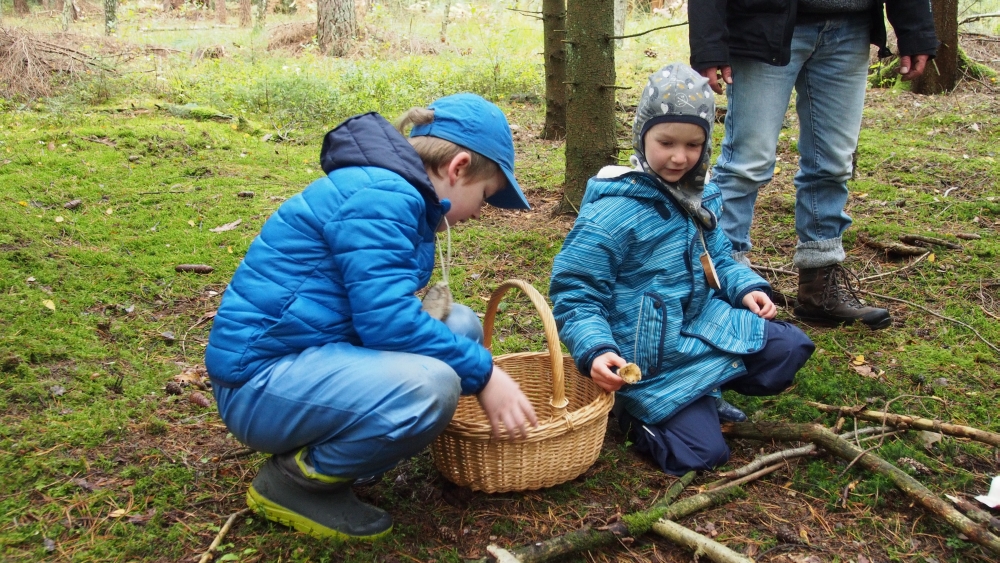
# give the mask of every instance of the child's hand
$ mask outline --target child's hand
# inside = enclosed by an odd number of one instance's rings
[[[777,308],[767,294],[761,291],[754,291],[744,296],[742,301],[746,308],[760,317],[768,320],[772,319],[776,316]]]
[[[538,423],[534,410],[530,402],[520,389],[517,383],[502,369],[494,365],[492,374],[488,383],[480,392],[477,397],[489,420],[494,437],[501,438],[500,425],[506,430],[507,437],[511,439],[525,438],[527,434],[527,426],[537,427]]]
[[[619,368],[626,365],[626,361],[614,352],[607,352],[600,355],[594,359],[590,375],[594,382],[600,387],[607,392],[615,392],[624,385],[625,381],[610,368],[615,367]]]

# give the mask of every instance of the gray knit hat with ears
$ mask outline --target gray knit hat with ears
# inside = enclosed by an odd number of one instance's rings
[[[715,98],[707,79],[683,63],[672,63],[651,74],[640,98],[633,127],[633,146],[638,163],[644,171],[656,177],[660,183],[691,216],[697,219],[707,228],[712,229],[716,224],[716,218],[707,210],[702,207],[702,194],[711,156],[712,128],[715,116]],[[700,161],[695,167],[676,182],[667,182],[651,171],[645,159],[643,138],[647,131],[657,124],[671,122],[690,123],[700,126],[705,132],[706,138]]]

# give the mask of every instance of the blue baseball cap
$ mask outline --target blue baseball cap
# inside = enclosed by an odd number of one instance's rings
[[[421,125],[414,125],[409,137],[432,136],[449,141],[476,152],[495,162],[503,172],[507,180],[507,187],[485,200],[489,204],[499,208],[516,209],[531,209],[529,204],[514,176],[514,149],[511,130],[504,114],[496,105],[475,94],[463,93],[439,98],[427,107],[435,111],[432,123]]]

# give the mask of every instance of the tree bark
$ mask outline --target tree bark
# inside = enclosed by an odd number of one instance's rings
[[[567,97],[566,72],[566,52],[563,41],[566,36],[566,0],[542,0],[545,84],[546,115],[541,137],[548,140],[561,139],[566,136],[566,103]]]
[[[958,0],[932,0],[932,7],[937,37],[941,43],[933,63],[929,61],[927,67],[922,75],[914,81],[913,88],[914,93],[929,95],[949,92],[955,88],[958,78],[959,47],[958,40]]]
[[[1000,539],[983,526],[971,520],[906,473],[876,455],[859,449],[822,426],[814,424],[770,423],[738,423],[724,425],[723,430],[726,436],[760,440],[801,441],[812,442],[843,459],[889,478],[900,489],[929,511],[940,516],[971,541],[980,545],[995,553],[1000,555]]]
[[[15,15],[20,16],[25,16],[30,13],[30,9],[28,5],[26,0],[13,0],[13,10]]]
[[[661,520],[653,525],[653,530],[659,535],[669,540],[676,545],[680,545],[719,563],[755,563],[752,559],[748,558],[709,538],[669,520]]]
[[[559,207],[558,212],[578,211],[589,178],[598,172],[601,167],[617,162],[615,131],[615,78],[613,34],[613,0],[569,0],[567,4],[567,74],[568,82],[566,127],[567,125],[565,187],[564,198]]]
[[[215,0],[215,11],[216,19],[217,23],[222,24],[226,24],[228,16],[227,11],[225,0]]]
[[[357,33],[357,21],[353,0],[319,0],[317,4],[317,41],[321,52],[334,57],[343,57],[347,54]]]
[[[117,7],[117,0],[104,0],[105,24],[105,35],[110,36],[115,33],[117,26],[117,17],[116,13]]]
[[[251,0],[240,0],[239,9],[239,28],[245,28],[250,27],[252,23],[252,7]]]
[[[614,36],[620,36],[624,35],[626,19],[629,5],[629,0],[614,0]],[[615,47],[620,49],[623,45],[624,39],[615,39]]]

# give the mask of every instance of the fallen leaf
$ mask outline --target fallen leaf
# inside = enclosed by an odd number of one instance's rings
[[[186,222],[190,225],[189,226],[193,227],[195,226],[195,222],[193,220],[189,220]]]
[[[935,260],[935,255],[936,254],[932,253],[927,256],[927,261],[933,263]]]
[[[60,223],[64,221],[64,217],[60,216],[56,216],[54,220],[56,221],[54,222]]]
[[[60,385],[54,385],[49,389],[50,393],[54,396],[60,396],[64,395],[66,391],[65,388]]]
[[[873,377],[873,373],[871,367],[867,365],[851,365],[852,369],[860,375],[868,377]]]
[[[809,539],[808,530],[805,528],[801,528],[799,531],[799,535],[801,539],[802,539],[804,543],[809,544]]]
[[[183,368],[182,372],[173,377],[173,381],[183,386],[193,386],[204,390],[209,388],[207,384],[208,378],[207,371],[204,366],[198,365]]]
[[[53,301],[48,299],[42,301],[43,306],[55,312],[56,308],[56,307]]]
[[[234,229],[242,223],[242,219],[238,219],[234,221],[208,230],[210,231],[218,233],[229,231]]]
[[[852,363],[855,365],[859,366],[865,364],[865,357],[862,355],[858,355],[852,359]]]
[[[53,539],[47,538],[43,538],[43,544],[44,548],[47,552],[51,552],[56,549],[56,545]]]
[[[108,215],[112,215],[113,213],[113,208],[109,208],[104,212]]]
[[[116,509],[109,514],[109,517],[114,518],[119,518],[126,515],[126,513],[127,513],[125,509]]]
[[[930,449],[936,443],[941,441],[944,436],[940,433],[925,431],[919,431],[917,434],[919,439],[920,439],[926,449]]]

